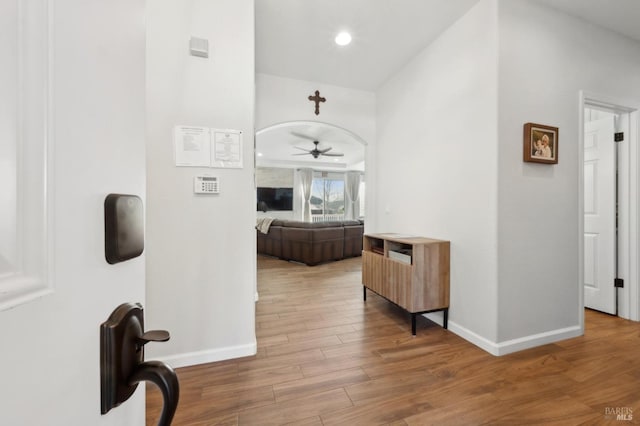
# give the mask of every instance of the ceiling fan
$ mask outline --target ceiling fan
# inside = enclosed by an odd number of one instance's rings
[[[296,146],[293,147],[306,152],[302,153],[292,154],[293,155],[312,155],[316,160],[320,156],[325,156],[340,157],[345,155],[343,153],[333,152],[327,152],[332,150],[332,146],[324,149],[319,149],[319,141],[312,137],[300,133],[294,132],[290,132],[295,136],[310,140],[312,140],[314,144],[314,148],[311,150],[303,148]]]

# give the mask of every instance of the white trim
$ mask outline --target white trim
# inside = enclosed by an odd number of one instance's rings
[[[439,311],[435,312],[423,314],[421,315],[442,327],[444,322],[444,316],[443,312]]]
[[[448,330],[495,356],[501,356],[516,352],[583,335],[583,330],[579,325],[558,329],[497,343],[489,340],[449,320],[448,325]]]
[[[285,128],[289,127],[293,125],[320,125],[339,130],[351,136],[364,146],[368,145],[366,141],[361,137],[355,133],[343,127],[332,124],[326,122],[316,121],[299,120],[290,121],[277,123],[270,125],[256,131],[255,133],[256,137],[265,132],[280,128]]]
[[[461,326],[454,322],[449,320],[448,323],[448,330],[466,340],[482,349],[491,354],[497,356],[499,355],[498,349],[498,345],[494,342],[493,342],[466,328]]]
[[[618,277],[623,279],[626,283],[630,282],[629,274],[631,262],[629,257],[630,249],[629,245],[630,241],[629,229],[630,225],[630,208],[631,194],[630,167],[631,162],[630,151],[631,145],[629,136],[628,121],[630,117],[629,112],[619,116],[618,121],[626,121],[624,130],[617,127],[614,131],[622,130],[625,134],[625,140],[616,144],[617,151],[618,185],[618,190],[619,200],[618,210],[624,213],[619,216],[618,221],[619,230],[618,235]],[[620,317],[629,319],[630,308],[631,306],[629,294],[630,285],[626,285],[624,288],[617,290],[620,294],[619,309],[618,313]]]
[[[630,143],[629,150],[630,165],[629,170],[629,216],[628,233],[630,237],[628,244],[629,250],[629,259],[631,259],[628,272],[629,276],[629,319],[640,322],[640,266],[638,263],[640,252],[640,239],[637,237],[640,230],[638,203],[640,202],[640,185],[638,181],[640,173],[640,104],[636,104],[637,110],[629,114],[629,140],[636,143]]]
[[[19,69],[18,88],[17,154],[16,158],[17,198],[15,207],[18,219],[16,226],[17,236],[16,247],[17,259],[9,272],[5,271],[0,278],[0,311],[31,301],[53,292],[53,255],[54,251],[53,230],[53,145],[52,113],[53,27],[53,13],[51,0],[19,0],[19,10],[18,65]]]
[[[157,357],[158,360],[166,363],[175,368],[185,367],[243,357],[252,356],[257,353],[257,342],[254,343],[229,347],[211,349],[162,357]]]
[[[619,316],[636,321],[640,321],[640,292],[638,255],[640,240],[638,236],[639,222],[638,214],[639,190],[638,177],[640,161],[638,148],[640,131],[640,102],[633,100],[613,97],[580,90],[579,97],[579,125],[578,152],[579,158],[578,193],[579,255],[578,276],[580,325],[584,330],[584,290],[583,286],[584,256],[584,244],[583,240],[584,226],[583,217],[584,205],[583,194],[584,190],[583,181],[584,107],[589,106],[621,114],[628,114],[629,121],[628,125],[629,134],[620,148],[623,155],[628,155],[627,161],[620,167],[621,176],[620,180],[622,191],[628,195],[628,202],[622,204],[618,209],[622,213],[619,225],[619,232],[622,236],[619,246],[619,276],[625,280],[625,287],[619,291]]]
[[[585,95],[583,91],[579,91],[579,103],[578,107],[579,111],[578,136],[578,204],[577,208],[578,214],[578,277],[577,284],[578,296],[577,300],[578,306],[578,320],[582,333],[584,333],[584,240],[584,149],[584,113]]]
[[[501,356],[515,352],[547,344],[580,336],[584,334],[581,326],[578,325],[564,328],[536,334],[499,343],[496,345],[497,351],[497,355]]]

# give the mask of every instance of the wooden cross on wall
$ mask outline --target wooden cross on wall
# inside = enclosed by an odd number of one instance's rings
[[[321,102],[325,102],[327,98],[321,97],[320,98],[320,94],[318,90],[315,91],[315,96],[308,96],[308,100],[315,102],[315,114],[319,116],[319,103]]]

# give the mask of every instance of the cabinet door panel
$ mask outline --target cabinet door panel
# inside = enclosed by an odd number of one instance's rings
[[[411,288],[412,266],[391,259],[385,258],[385,270],[386,282],[383,284],[385,293],[383,293],[387,298],[400,306],[410,311],[412,310],[411,295]]]
[[[362,275],[362,281],[363,285],[379,294],[384,295],[383,283],[384,281],[383,256],[373,253],[364,251],[362,255],[363,262]]]

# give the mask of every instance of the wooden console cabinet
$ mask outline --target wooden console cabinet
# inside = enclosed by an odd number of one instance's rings
[[[366,302],[366,290],[369,289],[411,313],[412,325],[412,334],[416,335],[416,315],[436,311],[443,311],[444,315],[443,327],[447,329],[449,300],[450,262],[450,242],[441,240],[387,233],[388,234],[367,234],[363,235],[362,278],[364,297]]]

